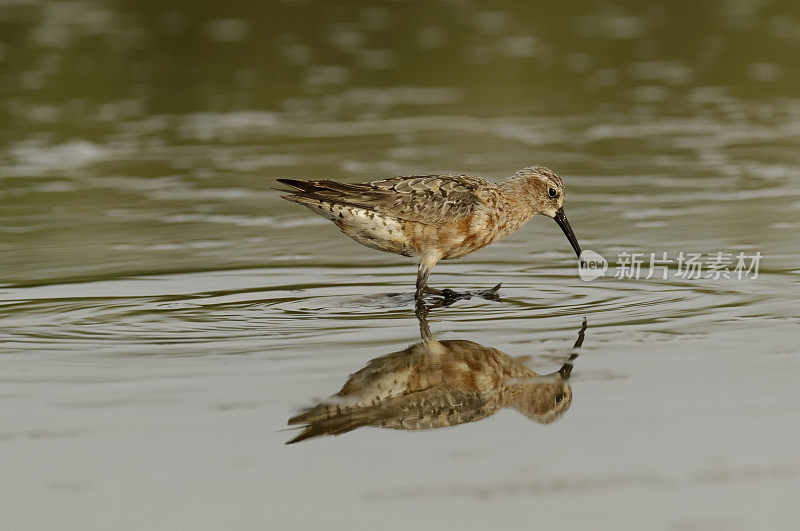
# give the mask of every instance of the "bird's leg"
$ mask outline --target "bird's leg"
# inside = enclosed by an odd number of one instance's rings
[[[440,296],[448,300],[454,300],[459,298],[460,294],[448,288],[441,290],[428,286],[427,281],[432,270],[438,259],[436,258],[424,258],[420,261],[418,269],[415,298],[422,301],[424,293]]]
[[[420,301],[423,300],[423,295],[425,292],[440,295],[439,290],[435,290],[427,286],[427,281],[431,271],[436,262],[435,260],[423,259],[419,262],[417,276],[415,298]]]
[[[417,304],[415,311],[415,314],[419,322],[421,336],[424,342],[432,341],[433,337],[430,328],[427,321],[427,317],[429,309],[424,302],[420,300]]]

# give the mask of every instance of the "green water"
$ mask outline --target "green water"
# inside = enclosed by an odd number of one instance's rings
[[[798,378],[800,222],[800,10],[794,1],[710,2],[412,2],[6,2],[0,4],[0,246],[0,514],[13,529],[423,528],[488,526],[641,529],[795,529],[800,524],[794,506],[800,484]],[[511,409],[459,427],[413,432],[368,428],[288,446],[287,418],[333,393],[369,361],[420,341],[411,298],[415,269],[407,259],[371,251],[345,238],[328,222],[277,197],[275,178],[334,178],[353,182],[397,175],[465,172],[500,181],[530,163],[550,166],[566,181],[568,217],[582,245],[612,262],[606,276],[590,282],[579,279],[571,249],[555,223],[541,216],[513,236],[469,257],[437,266],[430,284],[468,291],[502,283],[501,302],[475,298],[431,311],[430,328],[439,339],[464,339],[522,357],[539,373],[553,372],[565,361],[584,316],[589,326],[571,377],[572,405],[555,424],[536,424]],[[757,279],[615,278],[620,253],[762,254]]]

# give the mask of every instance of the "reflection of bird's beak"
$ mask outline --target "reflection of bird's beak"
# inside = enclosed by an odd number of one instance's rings
[[[558,370],[551,373],[544,374],[539,377],[548,378],[558,380],[566,381],[570,379],[571,373],[573,369],[573,363],[575,358],[577,358],[577,354],[573,354]]]
[[[553,220],[559,225],[579,258],[581,254],[581,249],[576,237],[573,232],[565,213],[563,207],[557,210]]]
[[[572,374],[573,360],[579,356],[577,354],[573,354],[557,371],[549,372],[548,373],[539,375],[540,381],[567,381]]]

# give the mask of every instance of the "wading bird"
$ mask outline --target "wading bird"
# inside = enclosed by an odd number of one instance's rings
[[[302,205],[335,223],[342,232],[367,247],[414,258],[419,262],[415,296],[420,301],[425,293],[449,297],[458,296],[453,290],[439,290],[428,286],[427,281],[433,267],[439,260],[460,258],[495,242],[519,229],[537,213],[553,218],[563,231],[579,258],[581,249],[564,212],[565,187],[563,181],[550,169],[540,166],[525,167],[504,183],[495,183],[473,176],[454,174],[398,177],[358,184],[321,180],[277,179],[281,183],[290,187],[282,198]]]

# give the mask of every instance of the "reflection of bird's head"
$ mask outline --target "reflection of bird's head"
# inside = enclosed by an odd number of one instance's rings
[[[520,386],[510,401],[510,405],[535,422],[543,424],[551,423],[557,420],[570,408],[573,395],[568,381],[557,377],[553,379],[544,376],[541,383],[537,377],[533,382],[529,381]]]

